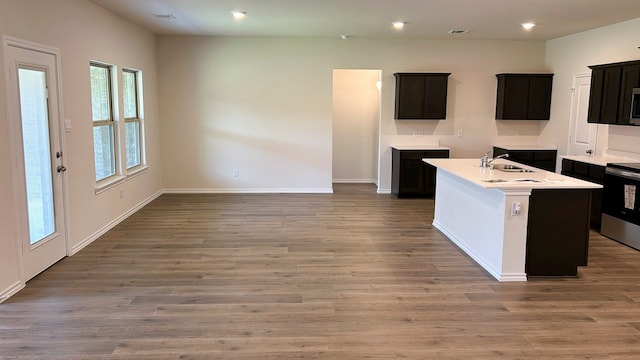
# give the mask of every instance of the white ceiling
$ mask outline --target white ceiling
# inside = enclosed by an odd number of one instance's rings
[[[582,31],[640,17],[640,0],[90,0],[95,3],[158,34],[233,36],[314,37],[339,37],[344,34],[357,37],[388,37],[401,38],[547,40]],[[242,10],[248,12],[248,16],[239,22],[231,17],[231,10]],[[531,32],[525,32],[519,24],[529,21],[539,24]],[[397,20],[408,23],[403,31],[393,30],[390,23]],[[448,30],[471,30],[466,35],[449,35]],[[153,15],[175,15],[173,20],[159,19]]]

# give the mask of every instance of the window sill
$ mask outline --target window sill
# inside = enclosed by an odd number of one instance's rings
[[[95,188],[94,190],[96,195],[101,193],[125,181],[126,178],[123,176],[113,176],[113,177],[103,180],[97,183]]]
[[[142,165],[131,169],[132,170],[128,170],[126,177],[126,179],[127,181],[132,179],[144,173],[148,170],[148,166],[144,165]]]

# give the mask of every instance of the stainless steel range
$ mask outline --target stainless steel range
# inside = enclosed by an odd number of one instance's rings
[[[601,233],[606,236],[636,249],[640,250],[640,163],[609,163],[606,168],[603,193],[602,220]]]

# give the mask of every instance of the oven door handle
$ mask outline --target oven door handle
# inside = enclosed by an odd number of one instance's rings
[[[606,173],[609,174],[626,178],[634,180],[639,180],[640,182],[640,174],[615,168],[606,168]]]

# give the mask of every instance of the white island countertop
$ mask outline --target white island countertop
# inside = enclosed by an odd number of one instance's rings
[[[514,165],[531,171],[529,172],[508,172],[495,169],[485,168],[480,168],[480,159],[445,159],[425,158],[423,161],[438,168],[457,176],[480,187],[490,189],[514,190],[519,189],[595,189],[602,188],[602,185],[589,182],[540,169],[504,159],[495,160],[492,165],[506,164]]]

